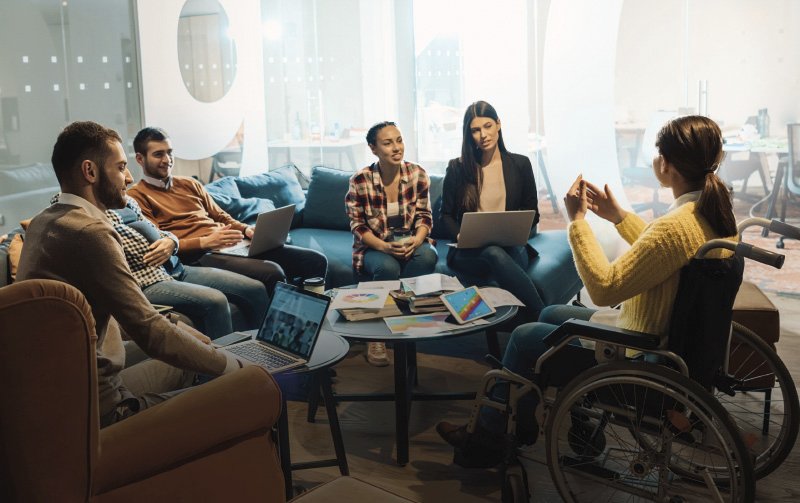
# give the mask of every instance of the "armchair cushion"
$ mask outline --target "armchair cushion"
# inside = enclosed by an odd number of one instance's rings
[[[280,391],[272,377],[260,367],[251,366],[239,371],[228,374],[180,394],[169,400],[101,430],[99,456],[94,482],[96,494],[140,480],[149,474],[162,472],[191,461],[196,458],[226,447],[253,434],[266,437],[270,425],[276,424],[281,410]],[[282,488],[282,477],[273,475],[274,483]]]

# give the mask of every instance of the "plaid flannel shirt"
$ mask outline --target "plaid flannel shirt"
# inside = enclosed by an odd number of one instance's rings
[[[353,268],[358,272],[362,271],[364,255],[368,248],[362,241],[362,236],[368,233],[372,233],[384,241],[391,235],[387,220],[387,202],[383,184],[377,162],[373,164],[358,171],[350,179],[349,190],[345,200],[351,230],[354,235],[353,254],[352,258]],[[403,228],[415,233],[419,227],[426,227],[430,233],[432,226],[432,216],[429,199],[429,178],[423,168],[413,163],[403,162],[400,169],[400,178],[398,192],[398,202],[403,221]]]
[[[115,230],[120,235],[126,260],[133,275],[139,285],[143,289],[149,286],[162,281],[170,281],[174,278],[167,272],[163,265],[153,266],[144,263],[143,256],[148,252],[151,243],[141,234],[136,230],[123,223],[122,217],[114,210],[107,210],[106,214]],[[137,202],[132,197],[127,197],[127,208],[133,211],[136,215],[136,221],[145,221],[154,227],[162,238],[166,237],[173,240],[176,244],[175,251],[177,251],[178,239],[171,233],[157,229],[155,225],[145,219]]]

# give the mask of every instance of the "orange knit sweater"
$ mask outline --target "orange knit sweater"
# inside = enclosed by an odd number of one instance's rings
[[[232,229],[244,231],[248,226],[236,220],[217,205],[200,183],[193,178],[174,176],[169,190],[151,185],[142,180],[128,190],[128,194],[137,201],[145,217],[155,223],[162,230],[171,232],[179,238],[179,255],[194,254],[203,250],[200,245],[201,238],[226,225],[230,225]]]

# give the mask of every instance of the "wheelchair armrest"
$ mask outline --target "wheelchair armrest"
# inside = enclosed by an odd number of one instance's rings
[[[544,338],[543,342],[550,347],[557,345],[567,337],[576,335],[583,338],[610,343],[642,350],[658,350],[661,341],[659,336],[650,334],[623,329],[576,319],[570,319],[562,324],[555,330]]]

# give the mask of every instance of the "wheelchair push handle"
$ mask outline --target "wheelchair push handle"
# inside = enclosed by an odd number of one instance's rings
[[[759,262],[773,267],[777,269],[781,269],[784,263],[785,257],[784,255],[776,253],[745,243],[740,242],[736,247],[736,254],[748,258],[755,260]]]
[[[776,219],[773,219],[768,227],[770,231],[775,232],[784,236],[788,238],[800,239],[800,228],[791,225]]]
[[[736,255],[751,259],[776,268],[780,269],[783,265],[785,259],[784,255],[772,252],[752,245],[747,243],[740,242],[736,243],[725,239],[716,239],[708,242],[701,246],[695,255],[696,258],[703,259],[708,252],[714,249],[723,248],[735,252]]]
[[[788,238],[800,239],[800,228],[786,223],[776,219],[770,220],[758,217],[752,217],[741,221],[737,226],[740,238],[745,229],[752,226],[757,226],[765,228],[771,231],[782,235]]]

